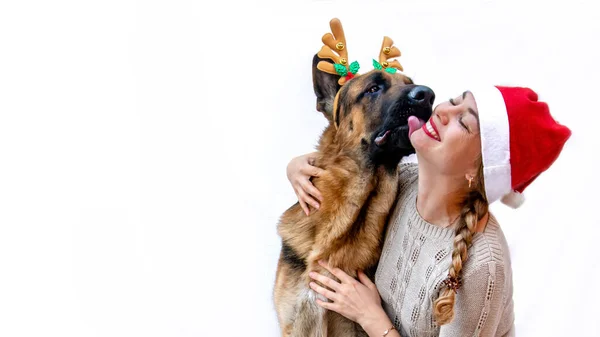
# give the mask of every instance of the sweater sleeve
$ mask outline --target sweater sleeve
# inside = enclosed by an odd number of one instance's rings
[[[503,319],[505,280],[505,269],[503,264],[493,261],[491,261],[479,266],[463,277],[463,283],[457,294],[454,309],[454,318],[450,323],[440,327],[440,337],[450,337],[479,336],[483,337],[496,336],[498,327]]]

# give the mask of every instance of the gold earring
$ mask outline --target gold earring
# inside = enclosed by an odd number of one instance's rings
[[[470,189],[472,185],[472,181],[474,177],[473,176],[469,176],[468,180],[469,182],[469,187]]]

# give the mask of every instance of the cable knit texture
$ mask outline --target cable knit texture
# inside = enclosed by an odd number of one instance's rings
[[[414,164],[400,164],[400,193],[397,204],[390,220],[382,253],[376,274],[375,281],[383,302],[384,308],[402,337],[429,337],[439,336],[448,337],[485,336],[514,336],[514,327],[512,274],[508,247],[504,236],[495,218],[491,215],[484,231],[473,236],[472,244],[468,251],[468,258],[463,267],[462,276],[463,283],[456,296],[453,321],[443,326],[436,325],[433,316],[433,304],[438,296],[443,281],[447,276],[453,248],[454,230],[450,228],[442,228],[427,222],[416,211],[418,166]]]

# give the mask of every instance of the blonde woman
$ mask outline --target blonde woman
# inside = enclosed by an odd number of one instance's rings
[[[405,337],[424,336],[514,336],[513,293],[511,265],[508,247],[498,222],[488,211],[488,205],[498,200],[517,208],[523,200],[520,193],[556,160],[572,132],[553,119],[546,104],[538,101],[538,95],[529,88],[491,86],[472,89],[436,107],[430,120],[424,123],[415,118],[409,118],[409,134],[418,160],[405,160],[401,163],[399,195],[395,209],[390,219],[374,283],[360,270],[358,281],[339,270],[322,263],[337,279],[313,273],[311,288],[330,301],[317,301],[322,307],[336,312],[360,324],[369,336]],[[302,207],[309,211],[318,211],[319,192],[310,182],[310,177],[319,175],[320,169],[311,165],[312,154],[293,158],[288,167],[288,175]]]

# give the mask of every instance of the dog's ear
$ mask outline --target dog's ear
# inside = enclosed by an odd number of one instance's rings
[[[333,111],[334,99],[341,86],[338,82],[341,76],[324,72],[318,69],[317,65],[320,61],[324,61],[333,64],[333,60],[321,58],[315,54],[313,58],[312,70],[313,86],[316,97],[316,109],[324,114],[327,119],[331,122],[333,122]]]

